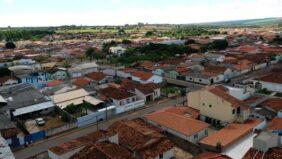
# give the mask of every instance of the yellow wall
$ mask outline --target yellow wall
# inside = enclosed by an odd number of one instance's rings
[[[189,93],[187,99],[188,97],[188,106],[200,110],[200,114],[208,117],[227,122],[231,122],[235,121],[236,117],[236,110],[234,115],[233,113],[232,115],[232,110],[234,109],[229,102],[227,102],[224,100],[223,100],[215,95],[206,90],[200,90],[198,91]],[[211,107],[208,106],[211,105]],[[204,106],[203,104],[204,102]]]

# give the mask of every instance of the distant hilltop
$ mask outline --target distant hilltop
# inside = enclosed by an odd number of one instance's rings
[[[282,17],[279,17],[275,18],[271,18],[255,19],[241,20],[227,21],[215,22],[201,23],[198,25],[206,25],[223,26],[256,26],[273,25],[282,25]]]

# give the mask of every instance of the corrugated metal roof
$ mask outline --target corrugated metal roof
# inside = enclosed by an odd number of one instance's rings
[[[16,116],[29,113],[45,109],[50,108],[55,106],[53,102],[49,101],[50,102],[46,102],[33,105],[30,106],[17,109],[13,112],[13,115]]]

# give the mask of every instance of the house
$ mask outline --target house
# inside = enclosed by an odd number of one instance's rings
[[[69,91],[69,92],[62,93],[53,95],[51,98],[58,107],[62,109],[66,108],[67,106],[71,104],[78,105],[82,104],[85,102],[89,103],[95,106],[100,105],[98,104],[103,104],[103,101],[97,99],[91,96],[90,95],[87,91],[81,88],[81,89]]]
[[[116,56],[121,57],[119,56],[123,56],[126,51],[126,49],[120,46],[115,46],[117,47],[111,47],[109,48],[109,52],[115,55]]]
[[[3,107],[0,108],[0,110],[7,113],[11,119],[18,118],[27,118],[27,117],[39,114],[46,114],[54,110],[55,106],[55,105],[49,98],[45,96],[31,85],[29,84],[23,83],[21,84],[13,85],[0,88],[0,97],[1,95],[3,99],[5,99],[7,105]]]
[[[223,62],[225,60],[225,56],[221,54],[208,53],[206,54],[205,55],[205,56],[208,61],[219,62]]]
[[[259,159],[263,158],[268,159],[278,159],[282,158],[282,153],[281,142],[279,142],[278,136],[274,134],[267,132],[262,132],[262,133],[255,137],[253,143],[253,147],[249,149],[248,150],[244,155],[242,158],[243,159]]]
[[[35,61],[31,59],[19,59],[21,60],[17,60],[13,61],[13,64],[16,65],[32,65],[36,64],[36,61]]]
[[[107,83],[107,77],[104,73],[100,72],[93,72],[91,73],[86,75],[86,77],[87,77],[92,81],[98,84],[102,84]]]
[[[204,54],[196,53],[198,54],[193,54],[189,57],[192,62],[203,62],[207,61],[207,60]]]
[[[12,85],[17,84],[19,83],[18,79],[12,76],[2,76],[4,77],[0,77],[0,86]]]
[[[128,79],[132,77],[131,75],[135,70],[131,68],[121,68],[123,69],[118,69],[117,72],[117,77],[123,78],[127,78]]]
[[[80,78],[76,78],[72,80],[72,83],[77,86],[81,88],[85,88],[86,87],[91,86],[91,81],[89,79],[82,77],[78,77]]]
[[[193,159],[233,159],[231,158],[226,155],[218,153],[212,152],[204,152],[192,158]]]
[[[253,79],[253,85],[258,89],[265,89],[276,92],[282,92],[282,70],[274,70],[268,74],[258,78]]]
[[[43,72],[33,72],[33,73],[18,75],[16,76],[20,79],[21,83],[26,83],[31,84],[35,87],[39,89],[41,89],[45,87],[49,80],[50,74]]]
[[[91,157],[91,159],[108,159],[112,158],[125,159],[136,159],[138,158],[134,157],[132,153],[117,144],[108,142],[101,142],[93,144],[94,143],[92,143],[86,146],[70,158],[71,159],[89,159],[90,155]]]
[[[259,108],[260,107],[267,109],[267,110],[272,112],[275,116],[278,116],[279,112],[281,112],[282,110],[282,99],[280,98],[269,98],[267,99],[263,102],[259,104]]]
[[[113,87],[109,87],[99,90],[99,93],[107,97],[111,104],[112,104],[117,107],[116,109],[118,113],[119,113],[134,109],[145,105],[145,101],[143,100],[137,100],[137,96],[135,94],[128,92],[128,91]]]
[[[201,147],[207,150],[213,151],[216,152],[222,152],[223,154],[227,154],[234,149],[235,146],[243,142],[240,140],[244,140],[244,138],[249,136],[250,135],[251,135],[251,139],[253,138],[252,135],[255,130],[260,129],[264,123],[260,120],[258,119],[255,119],[247,121],[244,123],[234,123],[230,124],[216,132],[204,138],[199,142]],[[239,152],[243,155],[245,153],[241,152]],[[231,156],[230,156],[228,157],[235,158]]]
[[[225,87],[222,85],[211,85],[213,86],[208,86],[200,90],[188,93],[188,106],[189,106],[200,111],[200,118],[201,120],[216,126],[223,125],[237,121],[238,122],[244,122],[249,118],[250,110],[242,101],[250,97],[250,93],[246,92],[242,89],[229,87]]]
[[[278,135],[281,141],[282,141],[282,126],[281,121],[282,123],[282,118],[276,117],[277,118],[273,118],[268,124],[267,129],[268,131]]]
[[[140,119],[137,119],[133,120],[126,120],[118,121],[111,125],[107,130],[110,132],[114,132],[118,134],[119,142],[119,144],[123,147],[124,147],[134,154],[135,157],[142,159],[169,159],[174,157],[174,151],[173,153],[174,144],[163,135],[161,134],[159,130],[154,127],[149,125]]]
[[[146,120],[153,125],[167,132],[179,137],[192,143],[196,143],[203,138],[207,136],[208,136],[208,131],[207,129],[210,125],[206,123],[198,120],[192,117],[190,113],[191,109],[193,114],[197,110],[193,110],[192,108],[186,107],[171,107],[166,109],[165,109],[146,115]]]
[[[160,92],[160,87],[153,83],[143,84],[130,80],[126,79],[122,81],[121,88],[126,90],[132,93],[135,93],[137,97],[137,99],[141,99],[145,101],[145,102],[149,101],[153,101],[158,98],[159,98],[161,93]]]
[[[48,156],[52,159],[68,159],[72,157],[74,155],[79,152],[90,144],[92,144],[108,141],[111,143],[119,144],[118,143],[118,139],[117,134],[108,132],[103,130],[99,130],[99,131],[94,132],[78,138],[55,146],[48,149]]]
[[[94,62],[91,62],[87,63],[83,63],[76,66],[68,69],[68,72],[70,76],[71,77],[73,78],[80,77],[93,72],[97,72],[98,70],[98,65]]]
[[[63,68],[55,68],[45,71],[48,72],[50,75],[50,79],[57,80],[64,80],[68,78],[67,70]]]
[[[160,76],[154,75],[153,73],[149,72],[136,71],[131,74],[132,76],[132,80],[135,81],[145,84],[148,83],[154,83],[158,84],[163,82],[163,78]]]

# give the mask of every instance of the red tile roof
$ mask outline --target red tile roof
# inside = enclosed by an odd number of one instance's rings
[[[93,80],[98,82],[104,79],[105,77],[106,79],[106,75],[104,73],[100,72],[93,72],[91,73],[86,75],[87,77]]]
[[[101,89],[99,92],[105,96],[109,98],[112,98],[118,100],[126,99],[132,97],[136,95],[125,90],[112,87],[106,87],[108,88]]]
[[[173,148],[174,146],[164,135],[160,134],[160,130],[159,130],[154,127],[149,125],[143,121],[139,119],[135,120],[127,121],[129,120],[119,121],[115,123],[109,127],[108,131],[118,133],[119,139],[120,144],[128,149],[133,152],[135,152],[143,158],[146,159],[153,158]]]
[[[95,142],[101,139],[106,137],[108,132],[100,130],[99,131],[92,133],[91,133],[86,136],[81,137],[59,145],[54,147],[51,147],[49,150],[58,155],[62,155],[66,153],[81,147],[86,145],[92,142]]]
[[[81,78],[76,78],[73,83],[75,85],[80,87],[84,87],[90,84],[91,82],[91,81],[83,77],[79,77]]]
[[[282,110],[282,98],[270,98],[268,99],[259,105],[261,105],[267,107],[277,112],[281,110]]]
[[[121,88],[125,89],[129,91],[133,91],[134,93],[135,89],[136,89],[145,94],[145,95],[149,94],[154,93],[155,90],[160,88],[159,86],[154,83],[143,84],[130,80],[126,79],[122,81]]]
[[[54,87],[59,85],[63,83],[63,81],[58,80],[54,80],[52,81],[51,81],[47,83],[47,87]]]
[[[90,159],[88,158],[95,159],[136,159],[133,155],[132,153],[118,145],[112,143],[106,142],[100,142],[102,143],[90,144],[88,145],[70,158],[73,159]]]
[[[280,72],[273,72],[269,74],[259,78],[255,79],[256,80],[267,82],[274,83],[282,84],[282,73]]]
[[[282,157],[282,148],[280,147],[275,147],[270,149],[265,153],[261,151],[259,151],[253,148],[250,148],[247,153],[246,153],[242,159],[281,159]]]
[[[206,123],[184,115],[181,115],[164,110],[161,110],[148,115],[146,115],[146,119],[147,119],[157,124],[173,130],[185,135],[190,136],[194,135],[195,134],[208,128],[209,124]]]
[[[272,119],[272,121],[268,124],[267,128],[269,131],[280,130],[282,131],[282,118],[276,118]]]
[[[221,85],[212,85],[214,86],[209,86],[208,88],[209,92],[210,92],[230,103],[231,103],[232,106],[236,108],[240,106],[242,106],[245,104],[236,98],[232,96],[228,93],[228,89]]]
[[[192,158],[193,159],[233,159],[231,158],[226,155],[220,154],[221,153],[208,152],[204,152],[199,155]]]
[[[151,78],[153,75],[151,72],[144,72],[140,71],[136,71],[132,73],[132,77],[133,76],[139,77],[141,80],[145,80],[145,81]]]
[[[255,127],[262,122],[262,121],[258,119],[254,119],[248,121],[243,124],[238,124],[232,123],[234,124],[229,124],[227,127],[223,128],[217,132],[207,137],[206,137],[200,141],[200,144],[216,147],[218,143],[220,143],[223,149],[231,145],[243,137],[252,132],[253,128]]]

